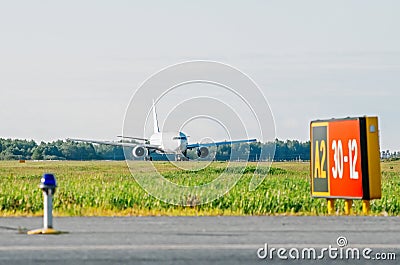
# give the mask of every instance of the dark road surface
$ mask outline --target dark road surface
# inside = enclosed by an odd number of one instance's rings
[[[42,226],[42,218],[0,218],[0,264],[169,264],[297,264],[301,263],[314,264],[400,264],[400,217],[278,217],[264,216],[262,217],[89,217],[56,217],[53,222],[56,229],[69,232],[68,234],[54,235],[28,235],[19,233],[18,229],[36,229]],[[258,258],[257,251],[268,243],[268,253],[273,248],[283,248],[281,255],[289,259],[278,258],[277,251],[273,252],[273,259],[269,255],[264,259]],[[296,252],[293,248],[299,249],[300,257],[304,248],[316,248],[316,258],[294,260]],[[361,254],[360,259],[345,260],[345,253],[347,248],[358,248]],[[330,258],[327,251],[323,252],[325,258],[321,260],[317,259],[323,248],[329,248],[329,244],[333,248],[337,248],[336,258]],[[339,247],[336,240],[340,236],[345,237],[348,245]],[[366,257],[362,257],[362,251],[369,247],[371,251]],[[341,248],[343,257],[339,258]],[[258,253],[264,255],[264,250]]]

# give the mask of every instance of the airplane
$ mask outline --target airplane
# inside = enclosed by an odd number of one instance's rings
[[[72,141],[115,146],[128,147],[133,147],[132,153],[135,158],[145,158],[145,160],[152,160],[151,154],[154,153],[175,154],[176,160],[189,160],[187,156],[187,150],[193,149],[197,149],[196,154],[201,158],[206,158],[209,154],[209,147],[224,145],[230,145],[234,144],[256,142],[256,139],[250,139],[229,141],[225,141],[209,143],[202,143],[188,144],[188,136],[184,133],[180,131],[176,132],[161,132],[158,125],[157,114],[154,101],[153,99],[152,115],[153,113],[153,134],[148,138],[144,138],[125,136],[117,136],[123,139],[127,139],[139,141],[143,143],[116,142],[79,139],[66,139]]]

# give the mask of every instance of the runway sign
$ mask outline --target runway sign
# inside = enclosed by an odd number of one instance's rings
[[[379,142],[378,117],[357,117],[353,118],[322,120],[312,121],[310,125],[311,153],[311,193],[313,197],[332,198],[359,199],[368,200],[381,198],[381,180]]]

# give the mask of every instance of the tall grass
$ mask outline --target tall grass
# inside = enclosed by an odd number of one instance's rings
[[[326,199],[314,199],[310,197],[309,167],[308,163],[274,163],[263,183],[254,191],[249,191],[249,185],[256,165],[251,164],[244,168],[244,174],[233,188],[222,197],[209,203],[190,207],[177,206],[164,203],[149,195],[140,187],[130,173],[124,162],[29,162],[22,164],[12,161],[0,162],[0,216],[17,216],[41,215],[43,210],[42,193],[38,186],[43,173],[51,172],[56,175],[58,186],[54,199],[54,214],[61,216],[102,215],[264,215],[285,214],[308,215],[322,215],[327,214]],[[400,161],[382,163],[382,182],[383,194],[382,199],[371,201],[372,214],[387,215],[400,215]],[[155,165],[165,178],[175,183],[189,185],[195,185],[206,183],[218,177],[224,170],[226,163],[214,163],[208,168],[197,171],[183,171],[166,162],[159,162]],[[138,174],[150,174],[148,168],[150,164],[143,162],[135,162],[135,169]],[[361,213],[361,201],[355,201],[354,209],[355,213]],[[338,200],[337,206],[340,213],[343,208],[343,200]],[[267,165],[262,165],[261,169],[265,174],[268,170]]]

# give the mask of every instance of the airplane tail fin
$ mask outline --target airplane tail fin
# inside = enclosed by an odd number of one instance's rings
[[[153,109],[152,107],[153,111],[153,127],[154,133],[159,133],[160,131],[159,129],[157,116],[155,104],[154,99],[153,100]]]

